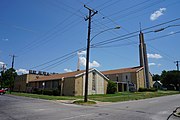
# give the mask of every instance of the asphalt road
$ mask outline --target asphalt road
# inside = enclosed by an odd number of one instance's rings
[[[166,120],[169,114],[178,106],[180,106],[180,95],[175,95],[163,97],[154,98],[143,100],[131,101],[125,102],[121,102],[109,104],[100,104],[92,106],[84,106],[64,103],[53,101],[44,100],[22,97],[21,97],[10,95],[1,95],[0,98],[0,120]],[[171,120],[180,120],[180,118],[176,118],[173,116]]]

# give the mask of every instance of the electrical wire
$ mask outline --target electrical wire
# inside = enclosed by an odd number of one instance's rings
[[[82,51],[86,49],[84,48],[86,47],[82,48],[76,50],[64,55],[54,59],[41,64],[30,68],[30,69],[34,69],[45,65],[51,63],[60,59],[62,59],[66,58],[66,57],[78,52],[78,51]]]
[[[121,19],[127,17],[131,15],[136,14],[140,12],[144,11],[144,10],[154,6],[161,3],[162,2],[164,2],[164,0],[159,0],[161,1],[157,1],[150,4],[137,9],[131,11],[127,13],[122,14],[121,12],[121,15],[118,16],[114,18],[114,22],[115,21],[119,20],[119,17]],[[111,22],[110,20],[109,22],[105,22],[104,24],[107,24]],[[108,17],[107,15],[106,17],[102,17],[104,18]]]
[[[69,10],[63,9],[66,10],[68,12],[72,13],[72,14],[75,14],[77,16],[81,18],[83,18],[85,14],[80,11],[79,11],[80,9],[77,10],[77,9],[73,8],[72,6],[65,4],[64,2],[58,0],[55,0],[55,1],[57,4],[56,4],[58,6],[58,5],[61,5],[61,6],[64,7],[64,6],[68,8],[71,8],[73,10],[73,12]],[[77,14],[77,12],[80,13],[81,15]],[[63,6],[61,4],[63,4]],[[74,12],[75,11],[75,12]]]
[[[126,21],[131,21],[137,19],[138,19],[138,17],[146,15],[150,13],[151,12],[153,11],[151,10],[148,11],[143,13],[132,17],[128,17],[127,19],[123,18],[122,18],[118,21],[122,21],[120,22],[125,21],[128,22]],[[178,5],[176,4],[180,3],[180,1],[175,1],[177,2],[174,2],[170,4],[163,6],[166,8],[173,5]],[[109,21],[109,23],[110,23],[110,22]]]
[[[140,31],[136,31],[134,32],[133,32],[120,36],[113,38],[103,41],[96,43],[91,45],[91,48],[97,48],[101,46],[102,49],[103,45],[109,44],[117,42],[128,39],[129,38],[137,37],[139,35],[136,33]],[[83,50],[85,50],[86,47],[79,49],[67,54],[52,60],[44,63],[43,64],[30,68],[32,69],[42,66],[46,65],[47,64],[63,58],[73,54],[76,52]],[[180,18],[177,18],[172,20],[159,24],[158,24],[154,26],[148,27],[141,30],[146,30],[151,29],[158,26],[167,24],[175,21],[180,20]],[[180,33],[180,31],[176,31],[178,32],[175,32],[171,34],[161,36],[151,39],[146,40],[146,42],[158,39],[165,37],[166,37],[176,34]],[[135,44],[134,41],[132,44]],[[131,44],[126,44],[126,45],[130,45]],[[106,47],[105,45],[104,47]]]
[[[115,1],[110,4],[103,7],[101,5],[102,8],[99,9],[99,11],[104,10],[104,9],[109,7],[115,4],[116,4],[122,0],[117,0]],[[107,0],[107,3],[112,2],[110,1],[108,2]]]
[[[42,39],[37,43],[32,46],[28,47],[26,51],[25,50],[21,52],[21,56],[29,51],[31,51],[33,49],[37,48],[39,46],[45,45],[46,44],[58,36],[58,33],[62,34],[61,35],[67,31],[71,29],[69,28],[72,28],[73,24],[72,26],[73,23],[75,27],[76,26],[83,21],[75,21],[71,22],[67,27],[66,25],[66,28],[61,31],[58,30],[53,32],[53,33],[46,37],[47,38]]]
[[[110,17],[120,13],[127,11],[138,6],[143,4],[147,2],[149,2],[149,0],[147,0],[139,3],[126,8],[118,11],[107,16]],[[106,17],[105,15],[104,17]]]
[[[49,70],[53,68],[58,67],[58,65],[62,64],[62,63],[66,62],[71,59],[75,57],[76,55],[77,54],[73,54],[69,56],[68,56],[65,58],[52,64],[45,67],[40,70]]]
[[[159,53],[163,54],[163,58],[166,58],[165,60],[167,60],[167,61],[172,63],[175,59],[172,58],[175,58],[171,56],[170,58],[170,55],[166,54],[168,53],[165,53],[154,47],[148,43],[149,44],[146,43],[148,47],[148,51],[151,51],[155,53],[159,52]],[[164,56],[165,56],[166,57],[164,57]]]
[[[18,25],[12,24],[5,22],[4,21],[0,19],[0,23],[3,23],[1,24],[6,25],[16,29],[29,32],[35,34],[37,34],[37,32],[28,28],[23,27]]]
[[[95,45],[92,45],[91,48],[103,48],[116,47],[127,46],[130,45],[137,44],[140,42],[133,42],[129,43],[119,44],[119,46],[118,45],[104,46],[102,46],[106,44]],[[146,42],[154,41],[155,40],[168,37],[173,35],[178,34],[180,33],[180,31],[178,31],[173,33],[165,35],[164,35],[149,39],[146,40]],[[126,40],[126,38],[120,38],[122,39],[118,39],[114,42],[123,41],[121,40]],[[139,35],[132,35],[134,36],[129,36],[129,38],[137,37]]]
[[[140,31],[136,31],[134,32],[133,32],[123,35],[113,38],[102,41],[97,43],[93,44],[94,46],[97,45],[102,45],[112,43],[118,41],[125,40],[123,37],[127,38],[125,39],[133,37],[133,36],[136,37],[132,34],[135,34],[139,32]],[[155,28],[159,26],[160,26],[173,22],[180,20],[180,18],[178,18],[162,23],[149,27],[142,29],[142,31],[145,31],[150,29]],[[125,37],[128,36],[131,35],[130,37]],[[149,32],[150,31],[146,32],[149,33]],[[145,34],[147,33],[145,32],[144,32]],[[123,39],[118,39],[121,38]],[[117,39],[119,40],[116,40]]]
[[[51,29],[46,32],[46,33],[42,35],[44,38],[40,39],[41,38],[38,38],[34,40],[30,43],[28,44],[18,51],[22,55],[28,52],[28,51],[32,51],[32,49],[38,47],[36,46],[42,45],[42,41],[44,43],[48,43],[46,42],[50,39],[49,38],[53,36],[53,35],[58,33],[61,32],[61,34],[69,30],[70,27],[72,28],[71,24],[72,25],[74,23],[76,23],[74,22],[79,20],[74,20],[64,27],[65,28],[67,28],[67,26],[70,26],[66,31],[65,29],[59,30],[52,32],[53,30],[58,28],[58,27],[66,22],[70,19],[75,15],[82,18],[83,17],[76,14],[73,13],[75,12],[71,12],[72,14],[66,18],[61,22],[56,25]],[[79,22],[74,25],[77,25],[79,23],[81,22]],[[45,40],[45,39],[49,39],[47,40]],[[27,51],[24,50],[27,49]],[[44,37],[45,35],[46,37]],[[23,48],[23,52],[22,50]],[[53,33],[50,33],[51,32]]]

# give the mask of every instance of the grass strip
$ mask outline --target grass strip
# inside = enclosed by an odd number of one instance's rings
[[[150,98],[164,96],[178,94],[180,94],[180,92],[178,91],[159,91],[155,92],[133,92],[135,93],[127,92],[121,92],[114,94],[93,95],[89,95],[88,98],[90,100],[104,102],[117,102],[133,100],[145,99]],[[85,98],[82,96],[58,96],[42,95],[36,94],[24,93],[12,92],[11,94],[13,95],[29,97],[34,98],[50,100],[77,100]]]

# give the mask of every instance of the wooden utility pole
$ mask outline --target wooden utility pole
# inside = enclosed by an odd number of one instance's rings
[[[10,82],[10,93],[11,95],[13,85],[12,84],[12,83],[14,80],[15,79],[13,75],[13,72],[15,59],[16,56],[14,55],[10,55],[12,58],[12,63],[11,70],[12,68],[11,72],[12,80]]]
[[[176,61],[173,63],[176,63],[177,69],[178,72],[179,70],[179,63],[180,61]]]
[[[12,64],[11,68],[14,69],[14,65],[15,59],[16,56],[14,55],[10,55],[12,58]]]
[[[84,102],[88,102],[87,101],[88,97],[87,99],[88,93],[88,79],[89,65],[89,60],[90,46],[90,42],[91,38],[90,40],[91,30],[91,19],[96,13],[97,15],[97,11],[94,11],[94,10],[90,8],[85,5],[84,6],[85,8],[89,10],[89,17],[88,15],[85,19],[86,22],[88,19],[88,32],[87,45],[87,49],[86,53],[87,51],[86,58],[86,70],[85,81],[85,85],[84,98]]]

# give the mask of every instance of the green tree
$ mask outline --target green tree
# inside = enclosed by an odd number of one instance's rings
[[[114,82],[109,80],[108,83],[107,90],[107,94],[112,94],[116,93],[117,89],[117,86],[115,82],[114,84]]]
[[[153,76],[152,75],[153,81],[157,81],[161,80],[161,75],[157,74],[155,74]]]
[[[14,70],[16,69],[9,68],[11,69],[7,69],[4,73],[2,72],[1,71],[2,85],[3,87],[7,87],[10,88],[10,92],[11,92],[14,84],[14,80],[17,75],[16,71]]]
[[[180,71],[172,70],[174,71],[163,71],[161,75],[161,81],[163,84],[163,85],[167,87],[171,85],[175,86],[177,90],[179,89],[180,81]]]

